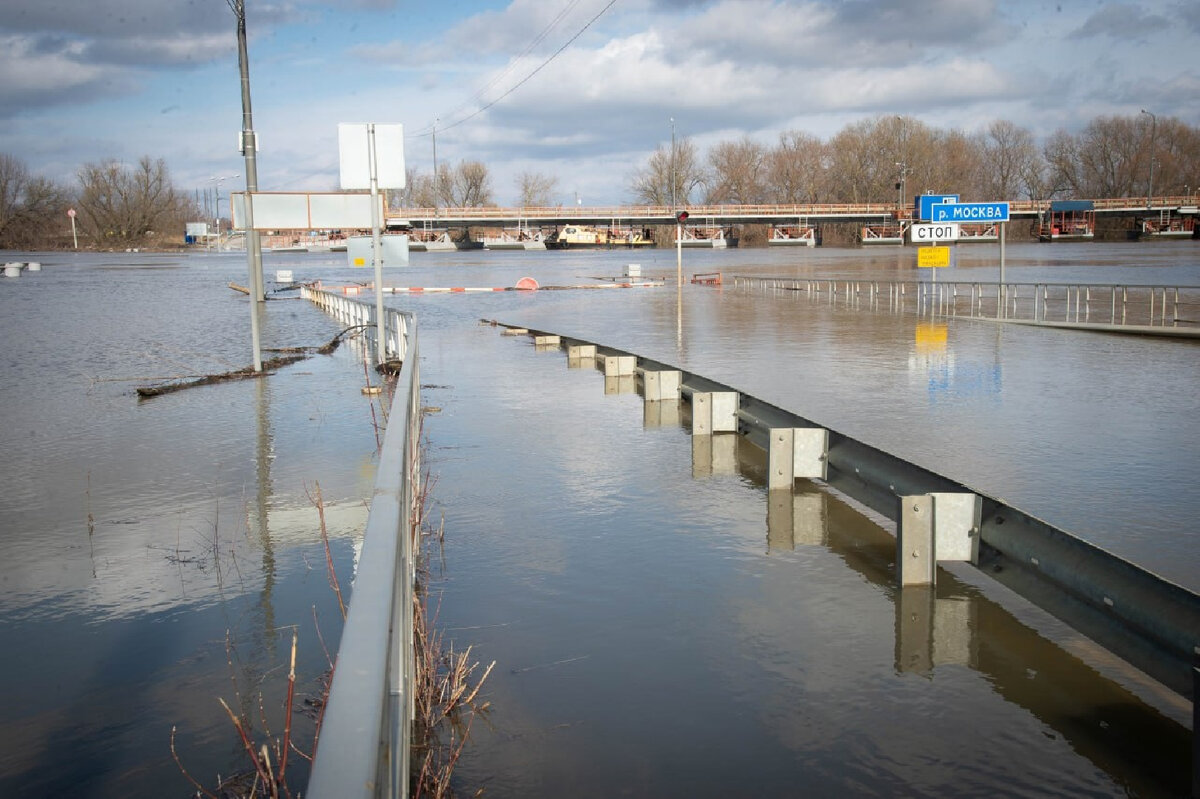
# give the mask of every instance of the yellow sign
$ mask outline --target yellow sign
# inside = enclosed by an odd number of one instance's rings
[[[917,249],[917,265],[920,268],[939,267],[948,267],[950,263],[950,248],[943,246],[930,246]]]

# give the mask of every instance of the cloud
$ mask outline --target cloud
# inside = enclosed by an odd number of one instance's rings
[[[1169,28],[1171,24],[1168,19],[1160,15],[1146,12],[1136,5],[1110,3],[1104,5],[1096,11],[1078,28],[1069,34],[1068,38],[1082,40],[1106,36],[1116,40],[1142,42],[1151,34]]]
[[[0,118],[9,118],[27,110],[63,104],[94,102],[127,93],[133,89],[133,84],[125,71],[100,64],[81,63],[78,57],[82,48],[78,43],[44,38],[36,39],[14,36],[0,36],[0,73],[6,77],[0,83]]]
[[[678,58],[692,57],[699,52],[740,63],[770,63],[782,66],[877,65],[901,65],[929,58],[933,51],[974,52],[1012,38],[1015,29],[1000,18],[993,0],[907,0],[903,2],[855,0],[839,4],[819,2],[790,3],[777,0],[725,0],[708,7],[702,13],[671,27],[660,24],[659,30]]]

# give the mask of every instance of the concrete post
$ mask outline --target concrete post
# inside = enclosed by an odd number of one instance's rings
[[[528,335],[529,331],[524,328],[506,328],[501,331],[501,335],[510,336]]]
[[[769,433],[768,489],[790,488],[796,478],[827,479],[828,430],[820,428],[772,428]]]
[[[560,346],[561,342],[560,336],[556,335],[536,335],[534,338],[535,347],[542,348],[556,348]]]
[[[695,392],[692,396],[692,435],[704,435],[723,432],[737,432],[737,415],[739,403],[739,396],[737,392]]]
[[[900,511],[898,515],[896,565],[900,587],[914,585],[933,585],[935,581],[936,558],[934,530],[935,502],[933,495],[900,497]]]
[[[568,345],[568,359],[596,358],[596,345]]]
[[[646,401],[665,401],[678,400],[681,395],[681,371],[644,371],[643,376],[644,397]]]
[[[982,498],[972,493],[932,493],[935,500],[934,527],[936,542],[935,550],[938,561],[967,561],[977,565],[978,561],[982,507]]]
[[[636,366],[636,356],[604,356],[605,377],[610,377],[633,376]]]

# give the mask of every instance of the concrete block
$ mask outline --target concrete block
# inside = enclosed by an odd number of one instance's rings
[[[501,331],[501,335],[510,336],[528,335],[529,331],[524,328],[506,328]]]
[[[568,345],[568,358],[573,359],[596,358],[596,345]]]
[[[772,489],[790,487],[796,478],[815,479],[826,479],[827,473],[828,430],[820,428],[772,428],[769,433],[768,468],[768,487]]]
[[[692,436],[712,436],[712,394],[707,392],[694,392],[691,399],[692,411]]]
[[[561,340],[560,336],[556,335],[536,335],[534,339],[535,346],[542,347],[556,347],[560,346]]]
[[[667,401],[680,399],[681,393],[681,371],[663,370],[665,371],[644,371],[643,376],[643,388],[644,396],[647,401]]]
[[[608,356],[604,357],[605,377],[631,376],[634,375],[636,366],[636,356],[628,355],[621,356]]]
[[[981,497],[972,493],[933,493],[935,513],[934,524],[937,560],[942,561],[969,561],[974,564],[978,564],[982,503]]]
[[[827,480],[828,448],[828,430],[821,428],[794,428],[793,476],[798,478]]]
[[[739,407],[739,394],[735,392],[713,392],[712,397],[712,429],[714,433],[729,432],[737,433],[738,423],[737,415]]]
[[[933,585],[935,581],[936,561],[934,526],[935,499],[930,495],[900,497],[900,510],[898,514],[896,567],[899,584],[903,587],[911,585]]]

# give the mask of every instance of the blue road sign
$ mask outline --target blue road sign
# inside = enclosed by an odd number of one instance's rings
[[[947,194],[941,195],[935,194],[917,195],[917,207],[918,219],[924,221],[929,221],[931,218],[931,207],[935,204],[942,204],[957,203],[959,199],[959,194]]]
[[[933,204],[931,208],[932,214],[930,222],[975,223],[1004,222],[1009,221],[1009,202],[992,202],[990,203],[949,203]]]

